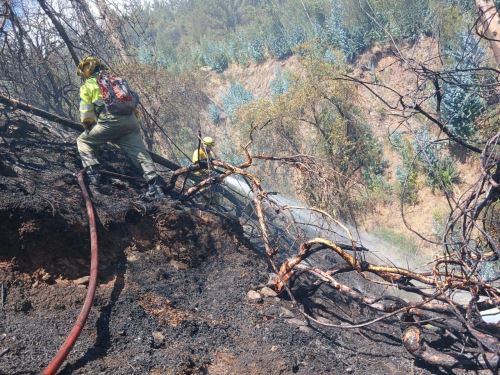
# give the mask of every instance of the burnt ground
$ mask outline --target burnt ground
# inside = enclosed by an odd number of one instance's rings
[[[154,204],[144,204],[138,199],[141,184],[129,182],[110,188],[110,195],[95,195],[94,202],[99,216],[100,276],[95,302],[85,328],[61,370],[61,374],[353,374],[428,374],[401,346],[399,325],[395,322],[373,325],[363,331],[332,329],[308,325],[289,299],[270,296],[253,302],[246,297],[248,291],[261,289],[268,282],[270,269],[261,251],[249,242],[236,218],[211,212],[170,199]],[[74,142],[75,134],[68,134],[52,125],[21,118],[0,123],[0,307],[0,374],[38,374],[48,363],[68,334],[83,303],[86,291],[82,277],[88,276],[90,246],[85,208],[74,174],[80,167]],[[306,280],[293,286],[300,301],[319,314],[337,322],[368,319],[371,313],[340,296],[330,295],[330,303],[323,302],[321,286],[313,295],[305,286]],[[127,174],[135,173],[116,150],[106,149],[102,156],[108,169]]]

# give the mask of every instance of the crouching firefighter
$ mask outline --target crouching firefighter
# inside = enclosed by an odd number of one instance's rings
[[[137,168],[141,168],[148,185],[146,198],[165,198],[164,190],[166,186],[162,177],[157,174],[154,164],[144,145],[135,111],[139,98],[137,94],[131,90],[126,81],[108,72],[103,64],[96,57],[88,56],[79,63],[77,73],[84,81],[80,89],[80,112],[81,122],[85,130],[77,139],[77,147],[90,184],[98,188],[102,183],[102,176],[99,170],[100,164],[96,157],[97,148],[106,143],[111,143],[122,149]]]
[[[215,171],[210,168],[210,161],[216,158],[216,156],[213,150],[215,143],[212,137],[207,136],[203,138],[201,143],[199,147],[193,151],[192,162],[193,165],[200,165],[201,168],[208,170],[208,173],[204,173],[200,171],[196,171],[195,174],[199,176],[204,174],[210,176]],[[223,192],[220,185],[216,184],[211,186],[208,190],[209,196],[207,203],[211,203],[217,205],[221,205],[221,200],[220,196]]]
[[[203,138],[200,147],[193,151],[192,162],[194,164],[199,164],[201,167],[206,168],[208,167],[208,162],[216,157],[213,151],[213,147],[216,145],[212,137],[207,136]]]

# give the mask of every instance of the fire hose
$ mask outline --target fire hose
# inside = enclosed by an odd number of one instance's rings
[[[77,176],[78,181],[86,206],[90,230],[91,252],[90,278],[87,292],[83,306],[71,331],[57,353],[45,369],[42,375],[51,375],[55,374],[68,355],[79,336],[85,324],[91,309],[93,302],[97,285],[98,263],[98,242],[97,231],[94,208],[84,181],[85,172],[82,169]]]

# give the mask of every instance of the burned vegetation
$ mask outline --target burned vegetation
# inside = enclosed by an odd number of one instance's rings
[[[345,26],[336,16],[351,2],[336,2],[338,11],[325,18],[325,25],[340,28],[335,45],[323,51],[325,40],[316,39],[297,47],[301,71],[279,93],[254,101],[240,86],[241,99],[223,120],[210,125],[200,116],[213,101],[206,95],[208,78],[197,71],[169,70],[156,61],[144,62],[145,54],[140,48],[141,20],[105,1],[18,1],[2,1],[0,8],[0,300],[0,374],[48,373],[179,374],[231,374],[432,373],[497,372],[500,364],[500,331],[497,318],[500,299],[498,238],[500,183],[498,64],[498,42],[491,33],[498,16],[490,2],[478,1],[478,13],[458,55],[431,48],[426,58],[417,58],[415,38],[401,49],[392,37],[360,72],[348,65],[362,50],[350,51]],[[83,52],[94,54],[128,76],[141,96],[140,115],[146,143],[168,157],[151,153],[168,185],[168,198],[150,201],[140,198],[146,184],[117,148],[103,147],[100,158],[105,166],[106,191],[87,190],[74,142],[81,125],[73,121],[79,89],[73,71]],[[439,255],[417,270],[380,260],[356,229],[356,215],[366,209],[359,197],[371,189],[367,180],[383,173],[382,150],[360,113],[358,91],[371,96],[379,105],[380,117],[394,120],[389,141],[401,154],[404,169],[400,175],[400,214],[409,232],[441,249]],[[417,170],[426,172],[426,183],[446,200],[449,210],[440,239],[430,238],[409,224],[406,214],[418,195]],[[241,156],[188,166],[178,164],[188,151],[177,144],[191,137],[200,147],[203,125],[226,136],[239,137]],[[458,176],[449,159],[437,157],[440,150],[459,154],[479,168],[475,181],[462,191],[453,188]],[[55,368],[46,370],[77,319],[81,337]],[[310,204],[320,208],[303,207],[266,188],[280,178]],[[390,66],[397,66],[406,86],[399,88],[380,79]],[[359,1],[358,18],[376,20]],[[91,313],[83,321],[77,317],[82,305]],[[389,55],[391,60],[387,67],[377,67],[378,62]],[[477,51],[490,44],[493,54]],[[306,3],[301,2],[313,27]],[[459,5],[449,5],[456,16]]]

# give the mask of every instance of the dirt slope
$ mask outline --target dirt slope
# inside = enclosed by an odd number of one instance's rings
[[[101,261],[99,286],[94,306],[85,328],[60,373],[67,374],[323,374],[349,373],[394,374],[425,373],[401,347],[399,326],[391,322],[374,326],[363,332],[352,330],[333,330],[309,326],[287,298],[267,297],[253,302],[246,297],[249,290],[260,290],[269,279],[269,268],[262,254],[248,242],[237,220],[170,200],[152,205],[139,202],[140,184],[126,183],[112,188],[111,195],[94,196],[94,201],[98,211]],[[89,266],[88,228],[82,200],[73,173],[80,168],[72,135],[56,129],[54,125],[20,119],[0,124],[0,286],[3,298],[0,302],[0,374],[38,374],[50,360],[68,333],[82,305],[86,290],[84,285]],[[294,287],[300,300],[333,321],[365,320],[370,314],[337,295],[326,305],[321,298],[321,288],[313,297],[298,283]],[[116,162],[108,163],[106,168],[128,174],[135,173],[116,150],[106,149],[102,156],[103,161],[119,158]]]

